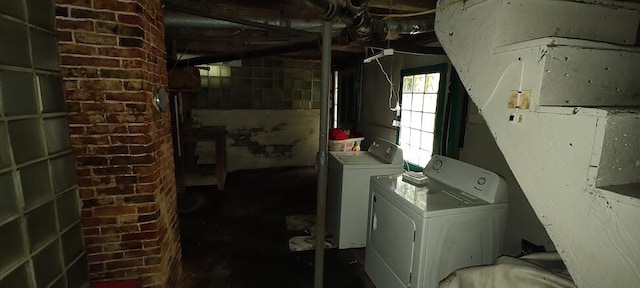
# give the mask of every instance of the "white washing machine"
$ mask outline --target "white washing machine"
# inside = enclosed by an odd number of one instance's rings
[[[403,170],[403,161],[402,150],[395,144],[382,139],[378,139],[371,144],[369,151],[347,152],[330,152],[328,164],[328,179],[326,229],[333,237],[340,249],[364,247],[366,243],[368,215],[370,176],[400,174]]]
[[[507,211],[507,186],[505,180],[493,172],[450,158],[434,155],[422,173],[428,177],[426,186],[420,187],[403,181],[401,175],[372,177],[371,182],[370,215],[365,264],[365,270],[377,288],[437,288],[440,281],[456,269],[470,266],[490,264],[501,254]]]

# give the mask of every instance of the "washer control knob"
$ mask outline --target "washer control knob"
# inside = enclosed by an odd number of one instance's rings
[[[433,166],[432,166],[434,170],[438,170],[442,167],[443,163],[441,160],[436,160],[433,164]]]
[[[391,147],[388,147],[385,152],[387,156],[391,154],[393,150],[392,149]]]
[[[480,185],[484,185],[486,182],[486,178],[484,177],[480,177],[477,181],[478,184]]]

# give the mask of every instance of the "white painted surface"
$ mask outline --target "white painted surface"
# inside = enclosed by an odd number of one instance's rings
[[[507,5],[501,5],[501,17],[496,19],[502,33],[498,33],[494,44],[496,47],[543,37],[554,36],[581,39],[590,39],[621,44],[634,44],[638,27],[636,23],[640,18],[637,12],[615,7],[605,7],[570,1],[541,0],[533,1],[510,1],[501,1]],[[593,25],[593,23],[607,23],[607,25]]]
[[[635,183],[640,183],[640,113],[622,113],[612,115],[606,119],[606,125],[600,161],[598,165],[598,173],[595,186],[599,187]]]
[[[506,15],[501,14],[505,5],[544,3],[539,13],[544,14],[544,6],[551,2],[544,0],[478,1],[470,0],[439,12],[436,17],[436,33],[459,73],[473,100],[477,104],[506,160],[536,213],[554,242],[578,287],[636,287],[640,280],[640,232],[637,222],[640,217],[640,208],[614,199],[589,187],[594,155],[602,153],[604,135],[608,129],[602,123],[603,110],[582,108],[552,109],[537,106],[541,93],[545,47],[541,46],[494,53],[495,38],[511,30],[495,24]],[[531,111],[508,109],[506,104],[509,90],[529,89],[533,91]],[[563,1],[553,1],[566,17],[568,25],[572,20],[573,10],[564,8]],[[602,24],[612,30],[621,28],[606,22],[593,21],[593,31],[599,31]],[[637,29],[638,4],[633,15],[625,20],[631,22],[632,29]],[[637,128],[634,123],[617,128],[628,132]],[[591,7],[606,14],[611,8],[595,5]],[[590,39],[601,40],[596,32],[582,35]],[[511,114],[522,121],[508,121]],[[535,30],[536,25],[530,25],[530,30]],[[631,157],[638,154],[626,154]]]
[[[318,149],[319,110],[193,110],[194,117],[203,125],[225,125],[227,132],[227,156],[228,170],[233,171],[243,169],[254,169],[291,166],[314,166]],[[199,163],[215,163],[215,147],[212,142],[199,142],[195,152],[200,156]]]
[[[640,48],[632,51],[590,49],[580,46],[558,46],[554,38],[550,38],[550,43],[542,48],[545,52],[543,82],[540,93],[539,105],[568,106],[640,106],[640,82],[637,78],[640,71]],[[614,47],[619,49],[623,47]]]
[[[366,246],[369,188],[369,183],[371,176],[401,174],[403,169],[402,161],[391,161],[391,163],[385,163],[370,156],[368,152],[330,152],[328,163],[327,219],[327,232],[332,234],[337,242],[339,249],[360,248]],[[366,158],[364,157],[355,157],[340,159],[340,155],[354,155],[367,156],[368,160],[364,163],[356,158]],[[402,159],[402,152],[396,145],[397,153],[398,159]]]
[[[450,196],[443,191],[451,191],[455,188],[444,185],[435,191],[425,188],[411,189],[411,185],[402,181],[401,176],[382,177],[372,178],[371,183],[372,200],[370,205],[371,213],[365,262],[365,270],[377,288],[413,287],[436,288],[439,282],[456,269],[478,265],[486,265],[492,263],[501,252],[508,203],[489,204],[485,202],[469,204],[460,198]],[[438,180],[438,174],[429,173],[433,179]],[[475,172],[468,182],[475,181]],[[468,176],[462,174],[458,177]]]
[[[460,160],[495,172],[506,179],[509,190],[509,205],[503,250],[504,254],[516,256],[521,252],[521,239],[525,239],[538,245],[544,245],[547,251],[556,251],[555,246],[533,210],[495,141],[486,123],[478,111],[474,103],[470,101],[469,106],[463,147],[460,153]]]

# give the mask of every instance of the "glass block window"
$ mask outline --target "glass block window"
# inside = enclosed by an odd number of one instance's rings
[[[38,287],[55,287],[80,288],[89,286],[88,269],[82,235],[82,228],[74,159],[72,155],[61,75],[58,60],[53,0],[12,0],[0,2],[0,66],[0,248],[0,288],[7,287],[33,288]]]
[[[430,159],[433,152],[435,123],[440,77],[440,73],[431,73],[406,76],[403,77],[403,82],[401,112],[400,144],[406,161],[424,167]]]
[[[398,136],[398,143],[403,151],[404,159],[409,165],[412,170],[419,170],[427,164],[433,154],[439,154],[440,135],[442,135],[441,124],[443,111],[442,107],[444,100],[447,66],[440,65],[436,66],[414,69],[402,72],[400,99],[400,125]]]

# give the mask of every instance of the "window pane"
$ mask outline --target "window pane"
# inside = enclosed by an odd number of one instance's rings
[[[0,175],[0,222],[18,213],[18,204],[14,186],[13,177],[9,172],[4,174]]]
[[[420,148],[427,151],[433,151],[433,139],[434,135],[432,133],[426,132],[421,132],[421,137],[422,139]]]
[[[61,236],[61,238],[63,249],[63,254],[65,265],[69,265],[74,260],[84,251],[83,239],[82,228],[82,224],[78,223],[73,227]]]
[[[431,158],[431,152],[423,150],[422,149],[419,158],[419,166],[421,167],[425,167]]]
[[[53,179],[54,189],[55,193],[58,193],[76,185],[76,176],[75,161],[72,154],[67,154],[66,156],[60,157],[52,160],[51,162]]]
[[[88,268],[88,264],[86,259],[83,255],[83,257],[74,263],[68,270],[67,275],[68,283],[68,287],[85,287],[89,285],[89,281],[88,277],[89,273]]]
[[[411,125],[410,123],[411,128],[418,129],[420,129],[422,124],[421,114],[423,114],[419,112],[411,112]]]
[[[411,93],[407,93],[402,95],[402,99],[401,108],[403,110],[410,110],[412,106],[411,104],[412,102],[412,95]]]
[[[39,248],[49,240],[56,237],[57,229],[55,223],[56,215],[53,201],[38,208],[26,215],[27,225],[31,251],[33,252]]]
[[[401,114],[401,127],[410,127],[411,121],[411,112],[409,111],[402,111]]]
[[[437,102],[437,94],[424,94],[423,105],[423,112],[427,112],[434,113],[436,112]]]
[[[24,10],[24,8],[21,0],[2,0],[4,1],[0,1],[0,13],[6,14],[20,19],[25,19]],[[4,287],[1,284],[0,287]]]
[[[33,76],[31,73],[4,71],[0,71],[0,95],[2,99],[5,115],[11,116],[33,114],[37,113],[37,108]]]
[[[424,94],[415,94],[413,98],[413,101],[411,106],[411,110],[416,111],[421,111],[423,108],[423,104]]]
[[[405,160],[415,165],[419,165],[419,162],[420,150],[412,147],[408,149],[408,156]],[[404,153],[404,150],[403,151]]]
[[[42,161],[23,168],[19,171],[22,187],[25,208],[28,209],[52,195],[49,173],[49,167],[47,161]],[[33,179],[38,179],[38,181],[33,181]]]
[[[0,287],[32,287],[31,282],[30,274],[28,268],[29,263],[28,262],[14,270],[8,275],[4,278],[0,280]]]
[[[411,129],[410,146],[415,147],[420,147],[421,136],[419,130]]]
[[[40,129],[40,125],[38,119],[30,119],[28,120],[20,120],[9,122],[8,126],[11,139],[11,143],[16,164],[20,164],[32,159],[46,155],[44,154],[44,145]]]
[[[400,130],[400,143],[402,147],[403,147],[409,144],[410,136],[410,129],[408,128],[404,128]]]
[[[63,271],[60,260],[62,256],[59,248],[59,244],[56,240],[43,250],[33,257],[33,264],[35,275],[36,283],[38,287],[46,287],[51,284],[55,278],[59,276]]]
[[[421,93],[424,92],[425,86],[425,81],[426,75],[424,74],[420,74],[422,75],[416,75],[414,76],[414,80],[413,92],[417,92]]]
[[[31,28],[31,35],[33,59],[34,66],[38,68],[50,70],[59,70],[59,66],[58,43],[55,35]]]
[[[24,238],[22,230],[21,220],[20,218],[0,227],[0,244],[2,248],[2,252],[0,255],[0,273],[4,272],[8,268],[23,260],[26,255],[24,247]]]
[[[61,76],[41,75],[37,76],[39,86],[43,112],[65,112],[66,108],[65,99],[63,93],[63,86]]]
[[[422,125],[421,130],[430,132],[434,132],[435,122],[435,114],[429,113],[423,113],[422,116]]]
[[[10,157],[10,153],[8,137],[8,133],[6,128],[6,124],[4,122],[0,122],[0,168],[3,168],[10,165],[11,163]]]
[[[437,93],[439,89],[440,73],[432,73],[427,75],[426,80],[426,92],[429,93]]]
[[[0,43],[3,43],[0,46],[0,64],[14,65],[24,67],[29,67],[31,62],[30,61],[27,26],[5,18],[0,18]]]
[[[49,154],[52,154],[63,151],[71,147],[69,134],[68,129],[68,123],[66,118],[61,117],[59,118],[52,118],[44,120],[44,127],[46,138],[47,145]]]
[[[413,76],[407,76],[403,77],[403,92],[412,92],[413,86]]]

